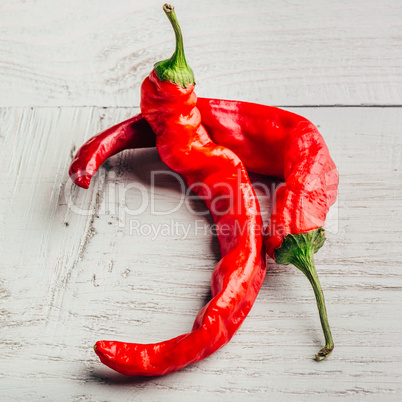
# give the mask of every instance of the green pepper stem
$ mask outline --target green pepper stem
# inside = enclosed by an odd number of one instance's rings
[[[171,24],[173,28],[175,34],[176,46],[174,54],[172,56],[172,64],[187,64],[185,57],[184,49],[183,40],[181,29],[176,16],[173,6],[168,4],[163,5],[163,9]]]
[[[329,325],[323,292],[319,281],[314,262],[314,254],[321,248],[325,241],[325,230],[321,227],[313,230],[296,234],[290,234],[285,237],[280,248],[275,250],[275,259],[278,264],[292,264],[305,274],[309,280],[313,288],[319,312],[321,324],[326,342],[325,347],[318,352],[315,357],[318,361],[324,359],[331,354],[334,345]]]
[[[194,76],[192,70],[188,65],[185,57],[182,33],[173,6],[168,4],[164,4],[163,9],[171,24],[174,30],[176,43],[175,51],[171,57],[172,58],[156,63],[154,67],[156,73],[160,81],[163,81],[167,80],[173,83],[181,86],[185,88],[190,84],[194,84]]]
[[[301,271],[305,274],[311,284],[314,291],[315,296],[320,318],[321,324],[326,342],[325,347],[320,350],[315,356],[316,360],[319,361],[324,359],[331,354],[334,347],[334,343],[332,337],[328,320],[323,291],[315,268],[314,259],[313,259],[307,263],[300,264],[300,261],[294,261],[293,264]]]

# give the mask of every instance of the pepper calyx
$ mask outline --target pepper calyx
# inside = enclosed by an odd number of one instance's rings
[[[279,264],[287,265],[291,264],[295,265],[298,269],[302,269],[298,266],[303,266],[309,263],[314,258],[314,254],[322,247],[326,239],[325,234],[325,229],[321,227],[320,228],[309,231],[296,234],[288,234],[283,240],[281,247],[275,250],[275,261]]]

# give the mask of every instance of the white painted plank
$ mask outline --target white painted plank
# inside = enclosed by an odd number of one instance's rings
[[[312,359],[323,341],[313,295],[306,279],[295,268],[270,264],[267,279],[249,316],[239,331],[225,348],[203,361],[165,377],[145,379],[132,379],[117,375],[100,363],[90,347],[97,339],[105,338],[141,342],[159,341],[190,330],[197,311],[208,300],[210,275],[219,255],[216,240],[208,234],[194,233],[195,220],[206,226],[210,218],[196,217],[183,206],[172,215],[154,216],[149,207],[139,216],[118,215],[120,199],[112,196],[113,189],[128,190],[133,183],[141,183],[147,192],[151,191],[151,172],[165,169],[154,150],[127,151],[115,157],[102,170],[88,191],[72,187],[74,204],[91,212],[85,217],[68,208],[65,193],[68,188],[67,171],[73,151],[89,136],[136,113],[139,109],[67,108],[2,108],[0,112],[0,161],[0,236],[1,268],[0,272],[1,328],[0,390],[3,400],[166,400],[170,401],[203,400],[314,400],[346,398],[350,400],[401,400],[400,368],[402,363],[402,319],[400,246],[402,237],[401,113],[399,108],[309,108],[292,110],[309,118],[320,127],[339,169],[341,179],[338,208],[326,244],[318,254],[316,260],[325,295],[336,348],[329,360],[318,364]],[[142,225],[179,223],[193,227],[186,239],[179,233],[151,239],[149,235],[130,233],[130,220],[138,219]],[[160,210],[175,207],[182,196],[176,179],[158,175],[155,188],[155,206]],[[129,207],[133,210],[141,204],[140,193],[132,188],[126,193]],[[262,208],[269,208],[269,200],[261,198]]]
[[[342,0],[331,2],[320,0],[297,1],[259,0],[248,3],[241,1],[214,1],[190,2],[178,0],[174,3],[183,29],[188,60],[195,73],[200,96],[240,99],[275,105],[402,104],[402,55],[400,48],[402,33],[402,8],[399,0],[358,0],[353,2]],[[88,0],[84,2],[78,0],[62,1],[42,0],[27,2],[13,1],[4,2],[0,7],[0,106],[139,106],[140,83],[150,71],[154,63],[170,56],[173,50],[173,35],[170,25],[161,9],[163,2],[152,0],[142,1],[124,0],[110,1]]]

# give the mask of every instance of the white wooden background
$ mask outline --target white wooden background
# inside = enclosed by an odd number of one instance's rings
[[[150,196],[152,171],[166,170],[155,150],[127,151],[109,160],[87,191],[71,186],[67,172],[74,152],[88,137],[138,112],[140,84],[155,62],[171,55],[174,38],[159,1],[42,0],[10,1],[0,3],[0,190],[0,399],[8,401],[46,400],[77,401],[166,401],[367,400],[402,400],[402,250],[402,6],[399,0],[326,1],[322,0],[174,1],[184,34],[188,60],[195,72],[200,96],[240,99],[281,106],[307,117],[320,127],[340,172],[339,202],[332,211],[326,244],[316,257],[336,346],[331,358],[318,364],[312,357],[324,343],[312,291],[303,275],[292,267],[269,264],[267,277],[251,313],[230,343],[208,359],[165,377],[141,379],[118,375],[101,364],[91,348],[99,338],[153,343],[189,331],[195,315],[208,298],[211,271],[219,257],[217,240],[208,234],[194,234],[194,224],[209,225],[210,218],[196,216],[183,206],[172,215],[154,216],[150,204],[140,216],[126,215],[120,211],[137,209],[145,198],[131,186],[136,182]],[[155,207],[160,211],[175,207],[182,196],[178,181],[159,174],[154,190]],[[185,240],[179,232],[155,238],[130,232],[130,220],[138,220],[144,229],[149,224],[190,224],[191,232]],[[261,196],[261,207],[269,211],[270,199]],[[126,205],[112,194],[126,192]],[[191,201],[194,208],[203,209],[201,202]],[[78,214],[77,209],[90,211],[86,215]]]

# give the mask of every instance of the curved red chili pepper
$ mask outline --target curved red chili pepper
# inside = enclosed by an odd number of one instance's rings
[[[332,352],[334,345],[328,321],[324,297],[314,263],[314,255],[325,242],[324,222],[330,207],[336,200],[338,183],[338,172],[325,143],[317,128],[305,118],[277,108],[241,102],[213,100],[203,100],[208,104],[201,108],[203,124],[212,134],[213,140],[233,150],[251,171],[282,178],[286,181],[276,190],[273,210],[269,224],[265,232],[265,243],[267,254],[279,264],[293,264],[305,274],[313,287],[326,343],[316,356],[316,360],[322,360]]]
[[[327,346],[315,357],[319,360],[327,356],[333,348],[333,344],[326,313],[323,295],[314,266],[314,254],[322,245],[325,240],[324,232],[322,228],[329,208],[335,201],[337,195],[338,173],[323,139],[316,127],[303,117],[278,108],[238,101],[198,98],[197,107],[201,111],[202,124],[206,127],[214,142],[227,147],[236,153],[249,171],[282,178],[286,182],[275,192],[275,202],[270,223],[266,231],[265,243],[269,255],[279,263],[287,264],[292,263],[305,273],[314,288]],[[102,133],[90,140],[99,145],[91,149],[90,142],[83,145],[78,152],[70,168],[70,176],[80,186],[87,188],[90,180],[96,170],[108,157],[118,153],[122,149],[140,147],[136,145],[154,146],[156,136],[141,114]],[[82,171],[83,181],[78,180],[81,176],[77,173]]]
[[[177,40],[176,51],[171,60],[156,64],[155,68],[142,84],[141,95],[141,111],[156,134],[157,149],[162,159],[169,167],[183,176],[186,182],[196,194],[202,196],[216,224],[222,258],[214,269],[211,287],[212,299],[198,314],[191,332],[167,341],[155,344],[136,344],[111,341],[96,342],[95,350],[102,362],[120,373],[131,375],[160,375],[175,371],[208,356],[226,344],[240,326],[252,307],[265,276],[265,255],[262,238],[262,224],[258,202],[244,166],[238,157],[229,149],[213,143],[201,122],[200,112],[196,107],[196,99],[191,71],[185,62],[180,33],[173,9],[165,4],[164,9],[174,27]]]

